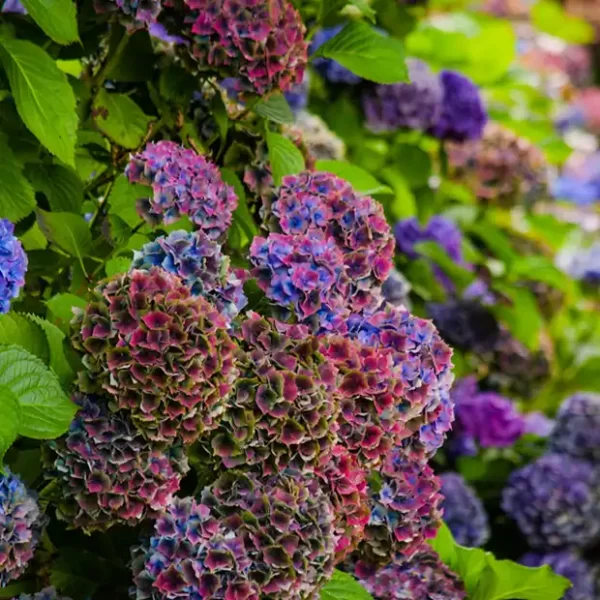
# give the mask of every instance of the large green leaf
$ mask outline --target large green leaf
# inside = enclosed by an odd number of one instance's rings
[[[18,435],[21,424],[21,412],[18,400],[13,392],[7,386],[0,386],[0,413],[2,417],[0,420],[0,472],[2,469],[2,465],[5,453],[16,439]]]
[[[235,172],[227,168],[221,168],[221,174],[223,181],[233,187],[238,198],[238,205],[233,214],[232,223],[232,227],[230,228],[228,242],[232,248],[237,249],[243,248],[250,244],[253,239],[258,233],[258,229],[250,212],[247,203],[244,187]]]
[[[82,216],[76,214],[65,212],[58,212],[54,213],[48,212],[38,209],[38,223],[42,231],[48,240],[56,245],[72,256],[76,257],[80,260],[84,259],[91,249],[92,245],[92,237],[88,224]]]
[[[595,32],[592,24],[567,12],[557,0],[540,0],[531,8],[531,17],[533,25],[539,30],[552,35],[573,44],[588,44],[593,42],[595,38]]]
[[[381,183],[365,170],[348,162],[331,160],[319,160],[316,164],[317,170],[329,172],[334,174],[349,182],[356,191],[366,195],[381,194],[394,194],[393,190],[389,187]]]
[[[13,153],[6,140],[4,134],[0,133],[0,182],[0,217],[9,219],[13,222],[17,222],[29,215],[36,205],[34,191],[22,172],[24,166]]]
[[[132,261],[130,258],[124,257],[116,257],[106,262],[105,270],[106,276],[110,277],[114,275],[125,273],[130,269]]]
[[[61,293],[54,296],[48,300],[46,304],[51,313],[52,319],[57,326],[64,332],[69,332],[70,328],[70,324],[74,317],[74,309],[82,309],[86,307],[86,303],[85,299],[70,293]]]
[[[3,29],[0,33],[0,57],[8,77],[19,115],[28,128],[48,150],[69,165],[74,166],[74,158],[78,121],[75,96],[65,74],[59,69],[54,61],[43,49],[28,41],[11,39]]]
[[[548,566],[529,568],[507,560],[498,560],[490,553],[478,548],[465,548],[456,544],[447,526],[443,524],[439,529],[436,538],[429,542],[433,549],[437,552],[444,563],[459,575],[465,586],[469,599],[476,600],[559,600],[570,586],[570,582],[565,578],[555,574]]]
[[[76,407],[64,393],[56,376],[36,357],[17,346],[5,346],[0,349],[0,385],[8,387],[17,398],[21,409],[21,423],[19,434],[36,439],[50,439],[60,435],[66,431],[76,411]]]
[[[79,213],[83,199],[83,185],[77,174],[73,169],[58,164],[27,164],[25,174],[37,192],[41,192],[45,195],[52,210],[56,212],[61,211]]]
[[[430,241],[416,243],[414,247],[416,252],[430,259],[442,269],[446,275],[448,275],[461,291],[475,281],[475,276],[472,272],[453,261],[438,243]]]
[[[136,204],[138,199],[153,197],[153,192],[152,188],[143,185],[130,183],[125,175],[120,175],[115,181],[108,199],[109,204],[108,209],[108,213],[119,217],[130,227],[134,227],[140,223],[141,219],[136,210]]]
[[[121,146],[128,149],[135,149],[141,144],[153,119],[144,113],[140,107],[130,98],[123,94],[110,93],[103,88],[98,94],[94,103],[94,112],[96,125],[106,136]]]
[[[56,42],[65,45],[79,40],[77,26],[76,3],[72,0],[21,0],[28,13],[46,34]]]
[[[300,172],[304,169],[304,159],[298,148],[287,138],[279,134],[271,132],[267,132],[266,138],[269,154],[269,159],[271,167],[273,179],[276,185],[280,184],[283,177],[287,175],[296,174]]]
[[[44,332],[39,325],[33,322],[25,316],[12,312],[0,316],[0,345],[5,345],[16,344],[41,359],[44,363],[49,364],[50,352],[46,336]]]
[[[384,84],[390,84],[398,82],[405,82],[409,80],[403,45],[399,40],[383,35],[363,22],[357,21],[348,23],[342,31],[318,48],[314,56],[333,59],[362,78]]]
[[[294,116],[290,107],[284,95],[280,93],[274,93],[264,99],[262,99],[255,105],[254,110],[256,113],[275,122],[285,124],[294,122]]]
[[[365,588],[360,585],[356,579],[349,574],[335,569],[331,579],[321,590],[320,600],[373,600],[373,598]]]

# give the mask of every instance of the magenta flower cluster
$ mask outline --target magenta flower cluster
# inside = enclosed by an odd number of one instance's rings
[[[237,198],[232,187],[224,183],[217,167],[190,149],[186,149],[169,141],[148,144],[143,152],[133,155],[125,172],[130,182],[151,186],[154,196],[138,201],[138,211],[145,220],[154,225],[159,223],[170,224],[185,216],[211,239],[220,239],[231,224],[232,214],[237,206]]]

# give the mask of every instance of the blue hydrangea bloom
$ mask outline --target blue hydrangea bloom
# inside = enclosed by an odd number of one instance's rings
[[[21,288],[25,282],[25,275],[28,263],[27,256],[20,242],[14,235],[14,225],[6,219],[0,219],[0,313],[7,313],[10,308],[10,301],[18,296]]]
[[[566,175],[562,175],[552,182],[551,193],[553,197],[559,200],[567,200],[575,203],[579,205],[587,205],[592,204],[600,198],[600,181],[591,180],[585,181]]]
[[[600,460],[600,394],[592,393],[578,393],[566,399],[561,406],[558,412],[555,425],[550,438],[550,446],[553,451],[566,454],[573,457],[596,461]]]
[[[313,61],[313,65],[319,73],[319,74],[332,83],[344,83],[350,85],[355,85],[361,82],[361,78],[332,59],[318,58]],[[339,25],[334,27],[322,29],[314,35],[310,48],[310,54],[313,54],[319,47],[339,33],[343,29],[343,25]]]
[[[565,547],[582,548],[596,541],[600,534],[600,491],[597,471],[591,463],[560,454],[553,453],[545,455],[511,474],[508,484],[503,493],[502,506],[505,512],[515,520],[532,548],[558,548]]]
[[[131,269],[149,269],[154,266],[158,266],[181,277],[185,284],[189,286],[193,295],[204,297],[217,307],[220,313],[232,320],[248,302],[243,290],[243,281],[230,267],[228,258],[222,253],[220,244],[211,239],[200,230],[190,233],[182,230],[178,230],[145,245],[140,252],[135,252]]]
[[[5,1],[0,12],[7,13],[28,14],[25,8],[19,0],[5,0]]]
[[[576,254],[568,267],[569,274],[576,279],[592,285],[600,285],[600,242],[597,242],[590,246],[582,249]]]
[[[298,113],[304,109],[305,109],[308,104],[309,88],[310,87],[309,74],[306,70],[302,82],[291,87],[291,89],[284,93],[284,95],[290,107],[294,113]]]
[[[461,545],[469,547],[483,546],[489,538],[490,533],[487,515],[481,501],[472,487],[468,485],[462,476],[457,473],[448,472],[441,475],[440,478],[442,483],[441,492],[444,497],[442,504],[444,515],[444,520],[450,529],[456,541]]]
[[[524,556],[521,561],[524,565],[531,567],[536,567],[544,565],[549,565],[554,572],[570,580],[573,585],[564,595],[563,600],[592,600],[596,598],[595,571],[587,562],[576,554],[568,550],[562,550],[545,554],[535,553],[529,553]]]

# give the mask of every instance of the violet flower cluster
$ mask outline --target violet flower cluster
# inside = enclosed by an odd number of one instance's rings
[[[144,151],[133,156],[126,170],[126,174],[130,182],[151,186],[154,196],[138,201],[138,211],[145,220],[154,225],[161,223],[170,224],[187,215],[194,225],[212,239],[219,239],[230,226],[233,212],[237,206],[237,200],[233,188],[223,182],[217,167],[190,149],[186,149],[169,141],[148,144]]]
[[[33,555],[40,538],[44,520],[36,499],[19,478],[5,466],[4,473],[0,473],[0,588],[4,587],[12,580],[16,579],[22,575]]]
[[[19,295],[20,290],[25,283],[25,274],[27,270],[28,262],[27,256],[20,242],[14,235],[14,225],[6,219],[0,219],[0,313],[8,313],[11,301]]]
[[[33,594],[21,594],[12,600],[71,600],[70,598],[63,596],[59,595],[59,594],[54,587],[47,587],[41,591]]]
[[[458,544],[468,547],[479,547],[487,542],[490,532],[487,514],[480,499],[475,491],[464,479],[459,473],[447,472],[440,476],[441,482],[441,493],[443,497],[442,507],[444,519]]]

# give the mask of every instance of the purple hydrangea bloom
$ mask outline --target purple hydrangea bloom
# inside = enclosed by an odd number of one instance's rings
[[[25,282],[25,274],[27,270],[28,261],[27,256],[20,242],[14,235],[14,225],[6,219],[0,219],[0,313],[7,313],[10,309],[10,302],[19,295],[19,292]]]
[[[309,87],[310,87],[309,74],[307,70],[301,82],[291,87],[284,95],[290,107],[295,114],[305,109],[308,103]]]
[[[404,275],[395,269],[392,270],[382,286],[382,294],[385,300],[392,305],[406,308],[407,310],[411,310],[411,302],[409,296],[412,287],[410,283],[405,277]]]
[[[72,600],[64,596],[59,595],[59,594],[54,587],[47,587],[41,591],[33,594],[22,594],[12,600]]]
[[[600,491],[597,472],[593,464],[561,454],[554,453],[545,455],[511,474],[508,484],[503,493],[502,506],[505,512],[515,520],[532,548],[584,547],[596,541],[600,533]]]
[[[469,377],[457,382],[452,392],[455,405],[456,422],[455,431],[456,436],[460,438],[469,438],[483,448],[502,447],[510,446],[525,433],[525,419],[518,411],[511,400],[493,392],[482,392],[478,391],[475,377]]]
[[[212,239],[219,239],[231,225],[232,214],[237,206],[237,198],[232,187],[224,183],[217,167],[192,150],[184,148],[171,141],[162,141],[157,143],[149,143],[142,152],[133,156],[125,172],[130,181],[153,187],[154,196],[138,201],[138,211],[145,220],[154,225],[160,223],[171,224],[185,215]]]
[[[126,24],[131,28],[136,28],[150,25],[155,22],[161,11],[161,2],[158,0],[94,0],[94,4],[95,10],[99,13],[111,12],[118,10],[125,14]]]
[[[459,142],[478,139],[482,137],[485,125],[487,121],[487,114],[479,90],[471,80],[455,71],[441,71],[440,78],[443,89],[442,111],[439,118],[430,131],[439,139]]]
[[[468,485],[462,476],[457,473],[448,472],[441,475],[441,493],[444,498],[442,505],[444,520],[450,529],[457,543],[467,547],[479,547],[486,543],[490,534],[487,514],[480,499],[474,489]]]
[[[5,467],[4,473],[0,473],[0,588],[5,587],[11,580],[16,579],[22,575],[33,556],[40,537],[44,520],[36,500],[18,477]]]
[[[576,279],[584,282],[590,285],[600,285],[600,242],[596,242],[589,247],[580,249],[576,255],[574,255],[567,269],[570,275]]]
[[[183,37],[169,33],[166,27],[161,23],[154,21],[149,26],[149,31],[150,35],[159,39],[166,43],[183,44],[187,43]]]
[[[464,586],[458,575],[453,572],[442,562],[437,554],[425,546],[415,556],[410,559],[398,555],[394,557],[391,563],[377,570],[370,566],[358,562],[355,573],[361,583],[373,596],[375,600],[461,600],[467,597]]]
[[[146,518],[157,516],[172,500],[179,488],[181,479],[189,469],[181,446],[173,445],[165,450],[149,442],[137,431],[127,415],[121,411],[114,413],[109,410],[107,399],[77,393],[74,399],[81,407],[65,437],[49,442],[48,471],[61,488],[61,499],[58,505],[58,515],[72,526],[80,528],[87,533],[106,530],[118,523],[134,526]]]
[[[5,0],[0,12],[7,13],[28,14],[25,8],[19,0]]]
[[[549,565],[554,572],[570,580],[573,586],[564,594],[563,600],[592,600],[596,598],[596,585],[595,581],[596,569],[592,568],[586,561],[573,552],[568,550],[561,550],[544,554],[538,553],[529,553],[524,556],[521,561],[524,565],[531,567],[538,567],[544,565]]]
[[[410,78],[410,83],[398,83],[390,85],[374,85],[367,88],[363,94],[362,103],[368,127],[374,131],[391,131],[402,128],[426,131],[432,127],[437,122],[441,112],[443,90],[439,79],[423,61],[408,58],[407,62]]]
[[[581,181],[573,177],[566,175],[561,175],[552,182],[551,189],[552,196],[559,200],[567,200],[583,206],[595,203],[600,197],[600,181]]]
[[[233,319],[248,302],[243,290],[243,278],[230,268],[229,258],[222,253],[220,244],[212,240],[201,231],[190,233],[180,230],[159,238],[143,246],[142,250],[134,252],[134,258],[131,268],[147,270],[156,266],[179,276],[190,289],[194,296],[202,296],[208,300],[229,320]]]
[[[255,237],[250,248],[250,260],[253,266],[252,275],[257,278],[258,285],[275,304],[289,309],[302,321],[317,319],[320,323],[338,320],[347,314],[349,282],[344,269],[343,256],[332,238],[326,238],[322,232],[312,231],[305,235],[288,235],[272,233],[266,238]]]
[[[407,454],[402,447],[397,447],[386,457],[380,473],[381,485],[370,491],[371,514],[365,532],[365,538],[360,548],[362,560],[368,564],[380,565],[389,562],[390,557],[398,552],[409,558],[421,549],[425,541],[434,537],[441,521],[441,507],[440,480],[429,466]]]
[[[342,83],[350,85],[355,85],[361,82],[361,78],[334,60],[326,58],[317,58],[312,63],[321,76],[331,83]],[[338,34],[343,29],[343,25],[339,25],[334,27],[322,29],[316,32],[313,38],[310,46],[309,53],[312,54],[322,45]]]
[[[573,457],[596,461],[600,460],[600,394],[592,393],[578,393],[564,400],[557,414],[556,423],[550,438],[550,447],[554,452],[566,454]]]
[[[525,425],[525,429],[524,433],[531,434],[541,437],[548,437],[552,431],[556,422],[537,410],[524,415]]]

